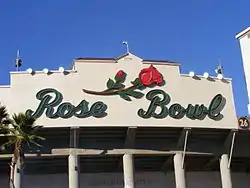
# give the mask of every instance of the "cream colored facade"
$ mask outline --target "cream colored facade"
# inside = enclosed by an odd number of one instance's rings
[[[27,157],[28,175],[24,175],[24,187],[29,188],[52,187],[50,188],[110,187],[119,188],[123,186],[127,188],[144,187],[175,187],[180,188],[217,187],[230,188],[239,186],[243,188],[247,186],[249,182],[246,173],[232,173],[232,181],[230,168],[233,155],[234,140],[238,126],[232,89],[232,80],[227,78],[219,79],[214,75],[207,77],[196,75],[180,74],[180,64],[166,61],[144,60],[130,53],[116,58],[79,58],[73,61],[72,70],[60,71],[23,71],[10,73],[10,86],[0,86],[0,103],[6,106],[10,114],[29,111],[35,112],[43,100],[44,111],[36,123],[44,126],[45,138],[48,134],[44,149],[39,150],[39,154],[33,153]],[[106,83],[109,78],[113,78],[120,69],[127,74],[124,84],[126,88],[131,86],[131,82],[138,78],[140,71],[153,65],[161,73],[166,83],[160,86],[148,87],[141,91],[145,96],[138,99],[131,97],[132,101],[126,101],[116,94],[112,95],[96,95],[85,92],[82,90],[103,91],[107,89]],[[106,116],[100,117],[87,117],[81,118],[74,116],[67,118],[59,117],[55,118],[47,117],[61,109],[61,113],[68,114],[66,109],[74,108],[83,110],[83,106],[78,104],[89,104],[88,109],[92,109],[95,102],[101,102],[106,105]],[[207,115],[201,119],[192,119],[186,114],[180,118],[173,118],[179,111],[172,107],[172,118],[169,112],[174,103],[187,113],[189,106],[205,109],[209,109],[213,116],[219,115],[219,119],[214,119]],[[155,116],[160,115],[162,109],[168,111],[168,116],[159,118],[151,117],[147,118],[142,117],[152,104],[156,105]],[[244,137],[236,144],[238,149],[235,155],[241,157],[249,154],[239,145],[246,142],[249,138]],[[63,100],[54,105],[56,98],[55,92],[36,95],[44,89],[55,90],[61,93]],[[21,183],[22,174],[16,168],[16,188],[22,188]],[[57,174],[39,174],[39,169],[46,165],[41,171],[46,172],[58,168]],[[193,167],[199,158],[202,167],[200,172],[196,172],[198,167]],[[167,103],[161,106],[164,94],[171,97]],[[0,177],[1,182],[7,183],[7,176]],[[223,97],[215,101],[211,102],[218,94]],[[203,165],[206,170],[210,168],[214,172],[203,172]],[[80,173],[80,166],[83,170],[88,169],[86,173]],[[93,111],[100,112],[100,108],[96,107]],[[65,174],[65,165],[67,165],[68,175]],[[105,167],[96,167],[97,162]],[[159,92],[149,96],[152,91]],[[32,170],[39,175],[32,175]],[[224,104],[220,107],[218,101]],[[215,168],[214,162],[219,162]],[[108,169],[110,173],[103,173]],[[109,161],[111,165],[105,166]],[[46,162],[38,162],[46,159]],[[95,173],[89,173],[94,169]],[[103,132],[97,131],[102,128]],[[116,160],[113,165],[112,160]],[[122,167],[123,177],[121,171]]]
[[[231,79],[218,80],[216,77],[207,79],[202,76],[193,78],[188,75],[180,73],[180,68],[179,64],[174,63],[146,61],[132,54],[128,54],[114,60],[95,60],[93,59],[75,60],[73,64],[73,69],[64,74],[57,71],[52,71],[51,74],[46,74],[42,71],[35,71],[33,75],[26,71],[22,72],[11,72],[10,86],[2,86],[0,89],[0,102],[8,107],[9,113],[24,112],[28,109],[36,110],[40,101],[36,99],[36,95],[41,89],[51,88],[55,89],[62,93],[63,97],[63,102],[69,102],[76,106],[83,100],[88,101],[90,105],[98,101],[104,102],[107,106],[107,116],[100,118],[89,117],[87,118],[78,118],[74,117],[67,119],[58,118],[54,119],[47,118],[44,114],[38,119],[37,123],[46,127],[99,126],[156,126],[179,127],[197,127],[206,128],[237,129],[237,121],[233,96]],[[222,111],[223,118],[218,121],[213,120],[207,117],[202,120],[194,120],[184,117],[181,119],[176,119],[169,117],[158,119],[152,118],[146,119],[139,117],[137,113],[140,108],[147,110],[150,103],[146,98],[146,94],[152,89],[159,89],[163,90],[170,95],[171,99],[169,106],[174,103],[178,103],[185,107],[189,104],[203,104],[208,107],[210,102],[217,94],[222,94],[227,101]],[[125,83],[126,86],[130,86],[132,81],[136,78],[141,70],[150,66],[152,64],[162,74],[166,83],[163,87],[147,88],[142,91],[145,95],[142,99],[133,99],[129,102],[122,99],[118,95],[110,96],[97,96],[84,93],[81,89],[87,89],[101,91],[106,89],[106,83],[109,78],[113,78],[119,69],[127,72],[127,77]]]

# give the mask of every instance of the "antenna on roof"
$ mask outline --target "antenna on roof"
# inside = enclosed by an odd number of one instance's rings
[[[129,54],[129,49],[128,42],[126,41],[121,42],[125,45],[126,45],[127,54],[128,52]]]
[[[19,67],[21,67],[22,63],[22,61],[20,57],[20,52],[21,51],[17,50],[17,55],[15,64],[16,70],[17,71],[19,71]]]
[[[216,70],[214,71],[218,74],[224,75],[223,74],[223,66],[221,64],[220,57],[218,57],[218,65]]]

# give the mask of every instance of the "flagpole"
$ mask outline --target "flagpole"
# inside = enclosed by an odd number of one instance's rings
[[[218,68],[220,71],[223,76],[223,68],[221,64],[220,55],[218,58]]]
[[[221,61],[219,56],[217,60],[218,64],[218,65],[216,69],[215,70],[216,73],[219,74],[223,75],[223,66],[221,65]]]
[[[129,48],[128,43],[126,43],[127,53],[129,53]]]
[[[16,69],[16,71],[19,71],[20,66],[21,68],[22,62],[22,61],[20,57],[20,52],[21,51],[17,50],[16,63],[15,61],[16,65],[15,63]]]
[[[128,42],[127,41],[123,41],[123,44],[126,45],[126,49],[127,53],[129,53],[129,49]]]
[[[19,50],[17,50],[16,63],[16,71],[19,71]]]

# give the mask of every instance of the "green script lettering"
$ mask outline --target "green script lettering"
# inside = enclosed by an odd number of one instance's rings
[[[84,118],[92,116],[98,118],[106,116],[107,105],[102,102],[99,101],[94,103],[89,110],[89,104],[88,102],[84,100],[82,101],[76,106],[68,102],[66,102],[62,103],[63,99],[63,95],[58,91],[54,89],[50,88],[49,88],[41,90],[37,93],[36,98],[41,101],[40,102],[36,110],[34,111],[30,109],[26,110],[26,114],[35,118],[37,118],[41,117],[44,112],[45,112],[46,117],[53,119],[60,118],[58,117],[66,119],[74,116],[78,118]],[[53,97],[54,94],[54,99]]]
[[[166,93],[161,90],[153,90],[149,92],[148,92],[146,96],[147,99],[151,101],[150,105],[149,106],[147,111],[142,110],[144,109],[139,109],[138,111],[138,115],[143,118],[148,118],[152,117],[157,118],[163,118],[167,117],[168,113],[168,110],[166,106],[170,101],[170,96]],[[158,106],[160,109],[160,111],[157,115],[156,110]]]
[[[211,119],[215,120],[219,120],[223,118],[223,116],[221,112],[225,105],[225,98],[220,94],[217,95],[213,98],[208,107],[207,107],[203,104],[194,104],[196,105],[189,104],[186,108],[181,105],[177,103],[173,104],[168,108],[166,105],[170,104],[171,99],[169,95],[165,92],[163,90],[155,89],[157,90],[152,90],[147,93],[146,97],[150,102],[149,106],[147,110],[143,110],[142,108],[138,110],[138,115],[143,118],[152,118],[150,117],[159,118],[164,118],[168,116],[168,115],[173,118],[177,119],[181,119],[185,116],[191,119],[199,119],[199,120],[203,119],[207,116]],[[158,114],[157,110],[159,110]]]
[[[223,116],[221,113],[225,105],[226,99],[220,94],[216,95],[211,101],[207,108],[204,104],[188,104],[186,108],[181,105],[182,104],[175,103],[167,107],[170,103],[171,99],[169,95],[164,91],[159,89],[155,89],[148,92],[145,98],[150,101],[150,103],[147,110],[142,109],[142,108],[138,110],[138,116],[145,119],[153,117],[153,118],[160,119],[166,118],[168,116],[175,119],[180,119],[186,116],[186,117],[194,120],[197,119],[202,120],[207,116],[211,119],[215,120],[219,120],[223,118]],[[36,110],[34,111],[30,109],[26,110],[26,114],[35,118],[39,118],[44,114],[49,118],[53,119],[60,118],[67,119],[73,117],[82,118],[86,118],[92,116],[98,118],[106,116],[107,105],[100,101],[95,102],[91,106],[86,100],[82,100],[77,106],[75,106],[69,102],[63,102],[63,96],[60,92],[55,89],[47,88],[42,90],[37,93],[36,97],[40,102]]]

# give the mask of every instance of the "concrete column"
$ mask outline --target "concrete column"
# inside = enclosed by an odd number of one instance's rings
[[[20,157],[17,161],[17,162],[14,169],[14,182],[13,180],[14,186],[16,188],[22,188],[23,186],[23,180],[22,182],[23,176],[23,170],[21,167]]]
[[[131,154],[124,154],[123,157],[123,163],[124,179],[124,188],[135,188],[134,181],[134,168],[133,155]]]
[[[174,157],[174,162],[175,178],[176,188],[186,188],[185,172],[183,168],[182,167],[182,154],[180,153],[176,153]]]
[[[80,157],[70,152],[70,154],[68,158],[68,164],[69,178],[68,176],[69,182],[69,188],[80,188]],[[70,129],[70,148],[78,148],[79,144],[79,136],[80,130],[78,127],[74,127]]]
[[[69,188],[80,188],[80,184],[79,180],[80,170],[79,160],[79,156],[75,155],[69,155],[68,160],[69,179]]]
[[[231,175],[230,168],[228,168],[228,156],[227,154],[223,154],[221,157],[220,162],[220,170],[221,176],[222,188],[232,188]]]

